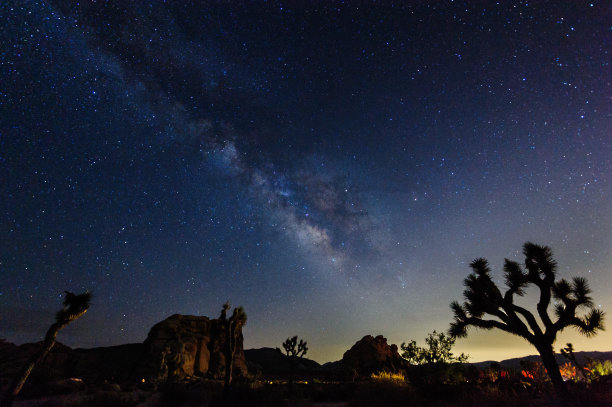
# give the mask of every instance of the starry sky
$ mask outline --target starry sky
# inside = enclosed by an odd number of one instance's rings
[[[320,362],[335,360],[363,335],[382,334],[393,344],[414,339],[421,343],[429,331],[446,331],[452,318],[449,302],[460,299],[471,259],[488,257],[500,284],[504,257],[520,261],[522,244],[528,240],[552,247],[561,277],[587,276],[597,305],[612,313],[612,91],[610,5],[602,1],[397,2],[205,1],[10,1],[0,3],[0,256],[0,337],[18,343],[40,340],[60,305],[63,290],[94,292],[90,313],[61,332],[58,340],[78,348],[143,341],[152,325],[174,313],[217,316],[224,301],[244,306],[249,318],[245,331],[245,347],[279,346],[290,335],[308,340],[310,357]],[[505,333],[474,331],[456,345],[474,361],[535,354],[526,342]],[[571,340],[578,350],[611,350],[611,329],[587,340],[570,331],[558,338],[558,348]]]

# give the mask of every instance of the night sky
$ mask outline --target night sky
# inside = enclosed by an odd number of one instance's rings
[[[59,341],[78,348],[144,341],[151,326],[174,313],[217,317],[225,300],[244,306],[249,318],[244,331],[246,347],[278,346],[293,334],[309,341],[309,357],[321,362],[336,360],[362,336],[382,334],[392,343],[423,339],[431,330],[446,331],[452,318],[449,302],[462,299],[462,282],[474,257],[488,257],[501,285],[503,257],[520,261],[524,241],[551,246],[562,277],[587,276],[597,305],[612,313],[612,11],[605,1],[396,2],[235,2],[175,1],[128,2],[2,1],[0,14],[0,337],[18,343],[40,340],[61,305],[63,290],[95,293],[89,313],[59,334]],[[473,331],[456,346],[474,361],[535,354],[527,343],[506,333]],[[612,329],[588,340],[569,330],[558,339],[557,349],[572,340],[577,350],[611,350]]]

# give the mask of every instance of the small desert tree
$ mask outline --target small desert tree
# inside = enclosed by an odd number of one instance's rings
[[[573,327],[586,336],[591,336],[603,329],[604,312],[594,306],[586,279],[577,277],[570,282],[564,279],[555,282],[556,263],[553,259],[550,248],[527,242],[522,246],[525,259],[524,269],[516,262],[505,259],[504,272],[507,289],[503,296],[491,277],[488,262],[483,258],[476,259],[470,265],[473,271],[464,281],[466,288],[464,292],[465,303],[461,304],[456,301],[450,304],[455,316],[448,332],[454,337],[465,337],[469,326],[486,329],[496,328],[524,338],[538,350],[549,376],[557,391],[564,391],[565,387],[554,355],[553,346],[558,333],[568,327]],[[539,291],[539,298],[536,308],[540,324],[533,313],[514,303],[515,295],[523,296],[528,285],[534,285]],[[553,299],[555,319],[551,318],[548,309]],[[584,308],[584,316],[577,315]]]
[[[91,293],[87,292],[78,295],[65,291],[65,295],[63,303],[64,307],[56,313],[55,323],[51,325],[47,332],[41,347],[29,360],[21,373],[15,380],[11,387],[8,390],[2,402],[2,407],[8,407],[12,405],[14,398],[18,395],[34,367],[43,360],[55,344],[58,333],[63,328],[86,313],[90,305]]]
[[[445,333],[438,333],[435,331],[429,334],[425,340],[427,347],[419,347],[414,340],[407,344],[402,342],[401,347],[402,352],[401,356],[405,359],[412,365],[417,365],[409,370],[413,381],[421,381],[425,383],[447,382],[454,382],[463,378],[463,373],[464,369],[461,363],[466,362],[469,356],[462,354],[456,357],[452,352],[452,348],[455,343],[455,338],[447,336]]]
[[[291,391],[293,389],[294,371],[299,361],[307,352],[307,342],[300,338],[299,344],[297,341],[298,337],[294,336],[284,341],[282,345],[288,357],[290,367],[289,376],[289,386]]]
[[[242,306],[240,307],[234,308],[231,318],[227,319],[227,312],[230,308],[229,302],[226,302],[223,306],[220,318],[226,332],[225,361],[225,376],[224,387],[226,391],[228,390],[233,378],[233,368],[237,346],[242,327],[246,324],[247,316]]]
[[[435,330],[429,334],[425,341],[428,346],[424,348],[418,346],[414,340],[407,344],[401,343],[402,357],[414,365],[433,364],[465,363],[469,357],[463,353],[456,357],[452,352],[452,348],[455,343],[455,338],[447,336],[445,333],[437,333]]]

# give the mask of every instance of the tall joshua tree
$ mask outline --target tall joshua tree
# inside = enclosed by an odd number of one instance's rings
[[[283,342],[283,347],[289,359],[290,368],[289,377],[289,383],[290,391],[294,390],[293,389],[294,370],[297,365],[299,360],[307,353],[307,342],[302,339],[301,338],[298,344],[297,339],[299,337],[295,336],[290,338]]]
[[[555,282],[556,263],[553,259],[551,248],[527,242],[523,247],[525,261],[524,268],[516,262],[505,259],[504,272],[507,289],[503,295],[492,280],[487,260],[480,257],[471,263],[472,272],[464,281],[466,288],[464,292],[465,303],[461,304],[455,300],[451,305],[454,315],[449,332],[453,337],[465,337],[469,326],[486,329],[496,328],[524,338],[538,350],[548,374],[557,391],[563,392],[565,388],[554,353],[553,347],[557,334],[568,327],[573,327],[587,337],[594,335],[603,329],[604,312],[594,307],[586,278],[574,277],[571,282],[564,279]],[[526,288],[532,284],[539,290],[539,298],[536,308],[540,323],[536,319],[536,315],[524,308],[514,303],[514,296],[524,296]],[[553,298],[554,319],[549,314],[549,307]],[[584,309],[583,317],[577,314]],[[485,314],[493,318],[486,318]]]
[[[78,295],[65,291],[65,295],[63,303],[64,307],[56,313],[55,323],[51,325],[47,332],[41,347],[29,360],[20,375],[16,378],[14,382],[7,392],[2,402],[2,407],[10,407],[14,399],[19,393],[33,369],[37,364],[41,362],[53,347],[56,341],[56,338],[60,330],[86,313],[90,305],[91,293],[87,292]]]
[[[242,327],[246,324],[247,316],[242,306],[240,307],[234,308],[231,318],[227,319],[227,311],[231,308],[229,302],[226,302],[223,307],[220,318],[226,330],[227,339],[225,349],[225,376],[224,387],[227,392],[232,381],[234,360],[238,341]]]

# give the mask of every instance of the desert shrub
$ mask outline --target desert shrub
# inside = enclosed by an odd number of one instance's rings
[[[541,362],[535,361],[522,360],[520,363],[521,367],[521,374],[525,383],[529,385],[540,384],[550,380],[548,375],[544,366]]]
[[[404,374],[400,373],[394,373],[384,371],[377,373],[372,373],[370,377],[371,381],[378,383],[390,384],[395,385],[402,386],[407,384]]]
[[[593,381],[612,374],[612,361],[608,360],[604,361],[589,359],[585,365],[584,370],[589,381]]]
[[[560,366],[560,372],[565,382],[566,381],[576,381],[578,376],[577,375],[577,369],[575,365],[569,362],[567,362]]]

